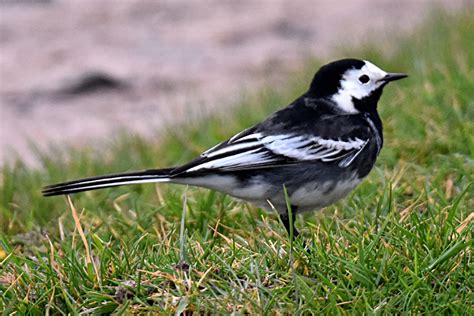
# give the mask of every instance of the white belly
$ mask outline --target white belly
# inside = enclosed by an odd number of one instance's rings
[[[318,186],[314,183],[310,183],[296,190],[290,197],[290,201],[303,210],[312,210],[322,208],[332,204],[345,197],[360,183],[362,179],[354,177],[354,178],[334,183],[329,181]]]
[[[232,176],[212,175],[203,177],[187,178],[182,180],[176,179],[171,182],[200,186],[226,193],[237,198],[250,202],[260,207],[269,209],[268,200],[276,207],[279,212],[285,212],[286,208],[286,203],[283,191],[283,185],[281,189],[276,187],[272,184],[259,181],[252,182],[243,187]],[[336,182],[332,181],[321,183],[316,181],[309,183],[302,187],[296,189],[289,196],[291,204],[298,207],[298,212],[318,209],[332,204],[343,198],[357,186],[362,180],[355,175],[346,180]]]

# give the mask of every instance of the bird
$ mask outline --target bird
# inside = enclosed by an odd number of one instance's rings
[[[347,58],[327,63],[316,72],[307,91],[284,108],[271,114],[261,122],[240,132],[228,139],[205,151],[196,158],[185,164],[169,168],[112,174],[87,178],[46,186],[42,190],[43,196],[65,195],[85,191],[132,184],[155,183],[172,183],[202,187],[222,192],[265,209],[276,209],[289,235],[295,238],[300,234],[294,227],[293,214],[321,209],[338,201],[346,196],[359,185],[372,169],[383,146],[383,126],[376,107],[387,83],[407,77],[406,73],[388,73],[367,60]]]

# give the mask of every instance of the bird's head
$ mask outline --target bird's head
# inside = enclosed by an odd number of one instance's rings
[[[308,93],[314,97],[323,98],[328,98],[335,102],[338,108],[344,112],[350,113],[369,112],[375,110],[378,101],[381,95],[383,88],[388,82],[401,79],[408,76],[402,73],[388,73],[368,61],[355,59],[343,59],[332,62],[321,67],[314,77]]]

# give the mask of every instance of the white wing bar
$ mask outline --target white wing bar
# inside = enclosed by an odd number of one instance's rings
[[[363,140],[358,138],[343,140],[326,139],[316,136],[307,137],[303,136],[288,135],[270,135],[266,136],[261,133],[255,133],[239,138],[232,138],[228,143],[223,146],[221,144],[210,149],[202,154],[202,158],[208,158],[202,163],[187,170],[186,172],[191,172],[203,169],[212,169],[243,170],[249,168],[253,168],[263,165],[267,166],[272,163],[280,165],[282,161],[289,158],[296,161],[312,161],[316,160],[327,162],[343,159],[339,162],[339,166],[344,168],[350,165],[357,156],[367,144],[369,140]]]

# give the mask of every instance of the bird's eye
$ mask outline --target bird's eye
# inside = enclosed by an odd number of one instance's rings
[[[363,75],[359,77],[359,81],[364,84],[368,82],[369,82],[370,79],[369,76],[368,76],[364,74],[365,75]]]

